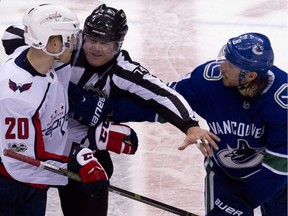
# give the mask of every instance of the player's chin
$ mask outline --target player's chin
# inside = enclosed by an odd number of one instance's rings
[[[224,85],[225,87],[228,83],[228,81],[226,77],[225,79],[224,75],[222,79]]]
[[[231,87],[231,84],[228,79],[224,78],[223,79],[223,85],[227,87]]]
[[[72,51],[71,53],[68,54],[67,52],[67,54],[60,57],[60,60],[61,62],[66,64],[69,63],[72,55]]]
[[[66,59],[60,59],[60,63],[61,62],[65,64],[68,64],[70,60],[70,57],[69,59],[65,58]]]

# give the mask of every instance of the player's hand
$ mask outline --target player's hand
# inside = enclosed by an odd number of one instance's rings
[[[195,144],[197,144],[197,140],[202,140],[202,142],[199,146],[199,142],[198,144],[198,147],[204,156],[208,156],[212,157],[213,155],[212,151],[210,146],[211,146],[216,150],[218,150],[219,149],[217,144],[215,143],[220,141],[220,138],[211,132],[201,128],[197,126],[193,126],[195,127],[190,127],[187,131],[185,140],[184,141],[181,146],[178,147],[179,150],[183,150],[190,145]]]
[[[121,124],[116,124],[109,121],[103,121],[93,132],[93,128],[89,129],[88,135],[91,143],[91,139],[95,138],[95,143],[96,151],[99,150],[106,150],[114,152],[119,154],[123,153],[124,154],[133,154],[137,151],[138,145],[138,140],[136,132],[131,128],[127,125]],[[94,150],[90,143],[90,148]]]
[[[112,112],[112,105],[109,99],[104,97],[93,95],[80,87],[70,82],[68,90],[69,102],[69,114],[72,118],[76,120],[82,124],[89,126],[96,126],[100,124],[104,119],[106,119],[110,112]]]
[[[101,165],[98,161],[93,155],[93,151],[87,148],[83,148],[79,146],[76,146],[71,150],[70,157],[72,159],[70,163],[68,163],[68,169],[74,172],[78,172],[83,182],[86,183],[108,180],[108,177],[105,171]]]
[[[253,208],[246,202],[242,199],[236,195],[234,195],[224,198],[217,198],[214,204],[214,208],[206,215],[209,216],[230,216],[235,215],[248,216],[252,216],[253,214]]]
[[[68,163],[68,169],[79,174],[82,180],[82,182],[77,181],[69,179],[69,185],[83,192],[92,197],[97,198],[101,196],[107,190],[109,186],[109,182],[108,177],[105,171],[101,165],[93,155],[93,153],[89,148],[84,148],[77,146],[71,150],[70,157],[72,159],[70,163]]]

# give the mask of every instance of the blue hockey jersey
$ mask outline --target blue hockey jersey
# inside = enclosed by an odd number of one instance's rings
[[[256,206],[260,203],[267,197],[275,192],[275,189],[269,189],[266,185],[275,184],[281,186],[287,182],[287,115],[288,99],[287,95],[288,85],[287,83],[288,77],[287,73],[274,66],[269,70],[269,83],[262,93],[252,98],[248,98],[241,95],[236,88],[228,88],[223,85],[221,73],[219,69],[219,63],[211,61],[201,65],[178,82],[170,83],[171,87],[176,89],[188,102],[195,111],[206,120],[209,127],[212,132],[222,139],[218,144],[219,150],[214,152],[214,157],[206,160],[212,160],[214,172],[225,172],[228,176],[249,182],[242,189],[250,194],[254,201]]]

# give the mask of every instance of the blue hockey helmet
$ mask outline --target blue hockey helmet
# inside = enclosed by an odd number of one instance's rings
[[[118,10],[114,8],[110,7],[108,7],[104,4],[102,4],[93,11],[86,19],[84,25],[84,34],[102,39],[109,41],[123,41],[126,34],[127,34],[128,28],[127,24],[126,15],[122,9]]]
[[[224,57],[230,62],[241,69],[249,71],[255,71],[260,77],[264,77],[267,73],[269,69],[273,66],[274,58],[274,54],[269,39],[265,35],[258,33],[246,33],[236,37],[229,39],[227,43],[224,48]]]

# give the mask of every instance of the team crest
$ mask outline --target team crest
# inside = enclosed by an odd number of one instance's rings
[[[253,167],[257,165],[262,161],[264,154],[264,148],[253,148],[248,144],[246,140],[240,139],[239,141],[238,139],[238,144],[237,148],[231,148],[227,143],[227,149],[222,150],[217,153],[218,158],[221,163],[226,167],[229,168],[246,168]]]
[[[256,55],[262,55],[264,50],[263,46],[262,46],[259,44],[255,45],[252,47],[252,52]]]
[[[9,88],[15,92],[18,90],[21,92],[19,93],[21,93],[30,89],[32,85],[32,81],[31,83],[21,84],[22,83],[17,84],[10,79],[9,80]]]

